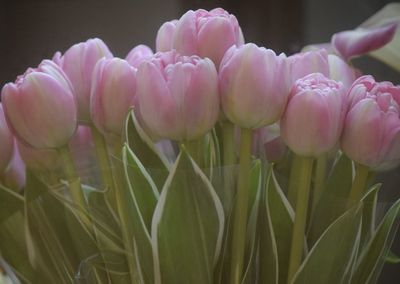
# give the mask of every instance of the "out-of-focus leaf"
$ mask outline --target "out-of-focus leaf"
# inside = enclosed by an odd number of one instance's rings
[[[372,186],[370,190],[366,193],[362,199],[363,205],[364,203],[363,209],[362,224],[360,244],[361,248],[367,243],[374,233],[375,229],[376,211],[376,207],[378,198],[378,194],[381,184],[377,184]]]
[[[222,205],[210,182],[201,170],[187,153],[185,149],[182,149],[168,178],[163,189],[153,217],[152,228],[152,240],[155,265],[155,283],[171,284],[180,283],[204,284],[213,283],[213,273],[220,251],[224,225],[224,214]]]
[[[400,214],[400,199],[397,202],[393,204],[384,217],[370,241],[360,253],[360,254],[356,269],[351,280],[351,284],[366,283],[376,283],[377,280],[385,260],[385,255],[387,255],[394,237],[394,233],[397,229],[396,222]]]
[[[327,181],[324,192],[322,193],[311,218],[311,220],[308,232],[308,238],[311,246],[313,245],[330,224],[346,211],[347,198],[351,189],[352,183],[352,161],[342,154],[336,160]]]
[[[385,260],[387,263],[396,264],[400,263],[400,257],[395,254],[391,251],[389,250],[385,258]]]
[[[349,210],[331,224],[317,241],[311,250],[295,275],[291,283],[296,284],[320,283],[329,284],[334,284],[341,283],[347,269],[352,263],[353,256],[356,254],[360,238],[362,211],[362,206],[358,206]],[[356,282],[360,284],[365,282]]]

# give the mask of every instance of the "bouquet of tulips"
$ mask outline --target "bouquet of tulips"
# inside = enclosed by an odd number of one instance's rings
[[[400,87],[388,82],[380,82],[356,69],[350,63],[351,58],[369,53],[400,71],[400,53],[394,47],[400,43],[400,4],[390,4],[356,30],[336,33],[329,45],[308,47],[307,51],[287,56],[245,41],[237,19],[223,9],[188,11],[179,19],[162,24],[156,38],[156,53],[144,45],[137,46],[123,59],[114,57],[103,41],[94,38],[74,45],[63,54],[58,51],[51,60],[45,60],[2,88],[0,110],[0,265],[12,283],[56,283],[225,284],[337,283],[352,284],[376,283],[384,263],[400,261],[390,250],[400,212],[400,201],[395,202],[384,212],[377,210],[380,184],[373,184],[374,172],[396,167],[400,160]]]

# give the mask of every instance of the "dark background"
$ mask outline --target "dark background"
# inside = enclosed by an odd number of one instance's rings
[[[251,42],[273,49],[277,52],[284,52],[289,55],[300,50],[305,44],[328,42],[332,34],[339,31],[354,28],[390,1],[382,0],[254,0],[243,1],[227,0],[212,1],[190,0],[112,0],[2,0],[0,5],[0,87],[8,81],[12,81],[28,67],[35,67],[43,58],[51,58],[54,53],[59,50],[63,52],[73,44],[94,37],[98,37],[104,40],[115,56],[124,57],[133,46],[144,43],[154,49],[156,32],[161,24],[165,21],[178,18],[188,9],[223,7],[238,18],[247,42]],[[390,80],[397,84],[400,83],[400,74],[367,57],[356,61],[356,65],[380,80]],[[400,180],[399,169],[376,176],[378,181],[385,181],[381,199],[383,207],[400,196]],[[400,282],[400,264],[398,265],[387,265],[379,283],[392,284]],[[394,251],[400,256],[400,237],[394,241]]]

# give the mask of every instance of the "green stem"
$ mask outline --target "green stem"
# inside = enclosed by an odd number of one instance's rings
[[[369,167],[366,166],[355,162],[355,169],[356,171],[355,176],[350,193],[347,203],[347,208],[351,207],[356,203],[361,200],[363,194],[365,189],[369,173]]]
[[[232,123],[228,122],[224,122],[222,125],[223,145],[223,166],[228,166],[236,164],[235,144],[234,135],[234,126]]]
[[[296,206],[297,193],[298,189],[297,185],[297,181],[299,177],[300,173],[298,171],[300,167],[299,163],[299,159],[297,159],[295,154],[293,153],[292,152],[292,157],[290,173],[289,181],[288,194],[288,200],[294,210]]]
[[[205,138],[203,136],[198,139],[194,140],[186,141],[183,142],[188,152],[200,168],[204,168],[205,164],[204,153],[203,148],[204,150],[204,140]]]
[[[316,206],[324,190],[327,167],[327,157],[326,155],[322,155],[317,159],[316,163],[315,172],[315,176],[313,192],[312,203],[312,211],[310,212],[314,212]]]
[[[245,244],[247,224],[248,198],[249,200],[250,180],[251,157],[252,135],[252,130],[243,128],[241,130],[240,159],[238,182],[233,215],[234,216],[233,225],[231,268],[231,279],[230,283],[236,284],[240,284],[242,280],[243,264],[245,249]]]
[[[294,155],[296,168],[291,170],[296,170],[298,174],[297,176],[297,180],[290,180],[290,183],[294,182],[297,189],[297,196],[296,207],[292,238],[288,272],[288,283],[291,282],[293,277],[301,264],[304,246],[304,239],[307,216],[308,205],[311,181],[312,172],[313,158]]]
[[[92,135],[95,147],[97,160],[98,160],[98,164],[100,169],[100,174],[104,185],[106,189],[106,195],[113,209],[116,210],[117,204],[116,205],[115,188],[115,183],[114,178],[112,174],[112,166],[109,159],[109,155],[106,142],[104,136],[94,127],[92,127]]]

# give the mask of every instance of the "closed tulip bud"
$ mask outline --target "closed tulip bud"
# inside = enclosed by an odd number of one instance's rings
[[[68,79],[62,70],[53,62],[49,60],[45,60],[35,69],[30,69],[23,75],[18,77],[16,83],[9,83],[4,86],[2,90],[2,99],[8,124],[15,135],[21,140],[35,148],[58,148],[66,145],[73,134],[77,124],[77,110],[72,88]]]
[[[132,66],[136,68],[144,61],[149,59],[153,56],[153,52],[148,46],[144,45],[138,45],[131,50],[126,57],[126,61]]]
[[[221,60],[227,50],[233,45],[239,46],[244,44],[244,39],[241,29],[235,16],[220,8],[209,11],[201,9],[194,11],[190,10],[181,17],[176,24],[173,40],[173,48],[183,55],[197,55],[201,57],[207,57],[211,59],[218,68]]]
[[[157,33],[156,40],[156,51],[158,52],[162,52],[171,51],[173,48],[173,44],[174,34],[178,20],[173,20],[171,21],[165,22],[159,29]]]
[[[343,133],[341,140],[341,146],[346,155],[355,161],[364,165],[374,168],[400,159],[400,86],[395,86],[389,82],[376,82],[372,76],[362,76],[354,82],[348,94],[349,100],[349,109],[345,121]]]
[[[323,75],[319,73],[313,73],[301,79],[297,80],[292,89],[287,107],[281,121],[281,136],[290,149],[295,153],[302,156],[315,157],[328,152],[334,148],[337,144],[342,131],[346,104],[345,89],[342,83],[327,78]]]
[[[13,152],[13,143],[14,139],[12,134],[7,125],[2,104],[0,102],[0,173],[4,172],[7,168],[11,160]]]
[[[290,81],[286,57],[284,54],[277,56],[274,51],[267,49],[258,47],[254,44],[247,44],[238,48],[234,46],[230,48],[224,57],[221,63],[219,75],[219,83],[223,110],[227,118],[234,123],[244,128],[257,128],[274,123],[280,119],[286,105],[290,86]]]
[[[146,127],[152,137],[166,138],[178,141],[197,139],[210,130],[214,125],[218,117],[219,109],[219,102],[217,72],[213,63],[208,58],[202,59],[196,56],[181,56],[174,51],[163,53],[156,54],[152,61],[144,62],[139,66],[137,76],[137,92],[140,115],[140,119]]]
[[[329,73],[328,54],[325,49],[320,49],[301,53],[298,53],[288,57],[289,66],[291,75],[291,81],[293,84],[296,80],[301,78],[312,73],[320,73],[329,78]]]
[[[133,106],[136,92],[136,69],[130,65],[127,61],[118,58],[108,59],[103,59],[97,63],[93,73],[93,79],[91,91],[91,117],[94,124],[98,130],[104,134],[108,134],[121,135],[122,129],[130,107]]]
[[[94,39],[90,39],[85,42],[76,44],[69,48],[61,58],[61,64],[62,68],[70,80],[74,88],[78,106],[78,116],[80,123],[86,124],[90,124],[90,89],[92,81],[92,76],[93,70],[97,62],[103,57],[112,58],[112,55],[108,48],[102,40],[96,38]]]
[[[342,82],[346,89],[349,89],[352,84],[356,79],[358,75],[357,70],[352,67],[346,63],[343,59],[335,55],[331,54],[328,56],[329,68],[329,77],[334,80]]]

